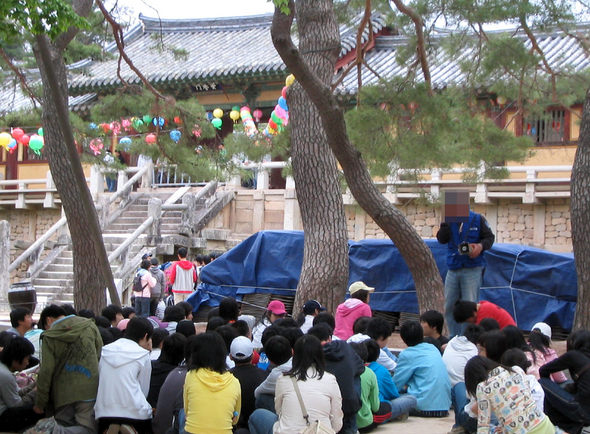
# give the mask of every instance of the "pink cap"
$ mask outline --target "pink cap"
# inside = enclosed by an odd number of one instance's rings
[[[122,320],[117,324],[117,328],[122,331],[124,331],[127,327],[128,324],[130,320],[126,318]]]
[[[285,307],[284,303],[278,300],[272,300],[268,305],[267,309],[271,312],[276,315],[283,315],[287,313]]]

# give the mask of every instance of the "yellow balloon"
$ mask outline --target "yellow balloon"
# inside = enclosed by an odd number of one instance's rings
[[[285,84],[287,87],[291,86],[295,81],[295,76],[292,74],[291,74],[286,77]]]
[[[12,138],[12,137],[9,133],[5,132],[1,132],[3,133],[0,133],[0,146],[7,148]]]
[[[230,117],[233,121],[238,121],[236,120],[240,119],[240,112],[236,111],[237,110],[232,110],[229,115]]]
[[[222,118],[223,116],[223,110],[219,108],[216,108],[213,112],[213,116],[216,118]]]

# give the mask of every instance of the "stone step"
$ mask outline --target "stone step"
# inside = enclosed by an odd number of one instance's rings
[[[66,286],[73,286],[73,273],[70,273],[70,279],[56,279],[44,277],[38,277],[32,280],[36,288],[38,285],[50,287],[55,288],[60,288]]]
[[[59,256],[54,260],[52,264],[59,265],[67,265],[72,266],[73,262],[73,258],[71,257],[65,257]]]
[[[72,270],[73,261],[69,261],[68,263],[58,263],[54,262],[47,266],[44,271],[55,272],[67,272]]]
[[[120,217],[112,224],[130,224],[128,225],[134,224],[137,226],[141,225],[146,219],[147,217],[146,218],[136,217],[129,217],[124,215]]]
[[[55,280],[71,279],[73,274],[72,272],[57,272],[44,270],[39,274],[39,278],[46,279],[57,279]]]

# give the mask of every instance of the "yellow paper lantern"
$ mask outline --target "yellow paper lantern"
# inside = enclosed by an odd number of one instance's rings
[[[291,74],[286,77],[285,84],[287,87],[291,86],[295,81],[295,76],[292,74]]]
[[[239,119],[240,119],[240,112],[235,110],[232,110],[229,115],[231,119],[235,122]]]
[[[498,96],[497,99],[497,103],[500,105],[504,105],[506,102],[507,101],[505,97],[503,96]]]
[[[4,147],[7,149],[8,149],[8,145],[12,139],[12,137],[9,133],[5,132],[1,132],[3,133],[0,133],[0,146]]]
[[[213,112],[213,116],[216,118],[222,118],[223,116],[223,110],[219,108],[216,108]]]

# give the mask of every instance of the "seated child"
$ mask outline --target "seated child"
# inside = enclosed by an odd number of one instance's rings
[[[423,342],[423,329],[418,321],[408,321],[401,326],[399,334],[408,347],[400,353],[393,379],[399,391],[403,390],[417,398],[417,409],[409,414],[426,417],[446,417],[451,404],[451,390],[449,377],[439,351],[433,345]]]
[[[476,303],[471,301],[459,300],[455,303],[453,310],[453,315],[456,322],[461,323],[465,322],[479,324],[485,318],[492,318],[497,321],[501,329],[509,325],[517,326],[512,316],[507,311],[493,303],[483,300]]]
[[[420,317],[420,323],[423,329],[424,335],[425,337],[429,337],[435,339],[440,344],[438,345],[444,352],[444,346],[448,343],[449,339],[442,335],[442,331],[444,323],[444,316],[439,312],[435,310],[430,310],[423,313]]]
[[[266,379],[256,388],[254,393],[256,400],[256,408],[265,408],[275,413],[274,400],[277,379],[284,373],[291,370],[292,366],[292,349],[286,337],[276,335],[271,337],[265,342],[264,351],[270,362],[275,365]]]

